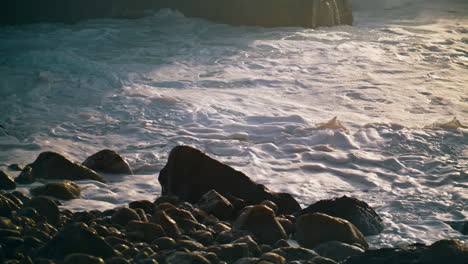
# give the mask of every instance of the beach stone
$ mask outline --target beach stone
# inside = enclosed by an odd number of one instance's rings
[[[424,251],[419,261],[422,263],[434,264],[439,263],[463,264],[468,263],[468,245],[458,240],[449,239],[445,239],[436,242],[429,246],[427,250]]]
[[[182,249],[183,248],[187,249],[190,251],[199,251],[204,250],[205,247],[201,243],[191,240],[187,240],[183,239],[185,240],[178,240],[176,243],[176,248]]]
[[[280,223],[276,219],[273,210],[268,207],[264,205],[253,205],[245,208],[236,220],[234,226],[237,229],[246,230],[252,233],[257,238],[260,243],[264,243],[272,245],[277,241],[281,239],[287,239],[286,233]]]
[[[153,223],[152,223],[133,220],[128,222],[127,229],[127,237],[131,239],[140,240],[144,241],[149,243],[160,237],[164,237],[166,235],[163,229],[160,225]]]
[[[12,190],[16,188],[16,184],[7,172],[0,170],[0,190]]]
[[[247,176],[241,172],[236,170],[229,166],[214,159],[197,149],[187,146],[177,146],[170,152],[167,164],[161,171],[158,179],[161,185],[163,196],[174,195],[185,201],[196,203],[204,194],[212,189],[216,190],[220,194],[224,196],[228,194],[238,197],[252,203],[259,203],[264,200],[271,200],[277,204],[279,208],[279,213],[293,213],[300,210],[300,206],[294,198],[288,194],[278,194],[270,192],[265,186],[255,183]]]
[[[235,244],[238,243],[246,243],[249,249],[249,256],[258,256],[261,254],[261,250],[259,245],[257,243],[250,235],[246,235],[231,242]]]
[[[14,197],[16,197],[21,200],[23,204],[24,204],[31,200],[31,197],[27,195],[22,192],[16,190],[10,193],[16,196]]]
[[[126,259],[122,257],[114,257],[106,259],[105,263],[108,264],[130,264],[130,262]]]
[[[344,196],[343,197],[327,200],[322,200],[315,203],[302,210],[297,214],[298,216],[306,214],[310,214],[318,212],[347,220],[353,224],[362,232],[364,236],[376,235],[382,232],[384,227],[383,222],[379,215],[365,202],[355,198]]]
[[[329,258],[328,258],[321,256],[317,256],[306,262],[309,264],[337,264],[337,262]]]
[[[286,263],[286,259],[280,255],[275,253],[269,252],[268,253],[264,253],[260,258],[260,260],[265,260],[274,264],[284,264]]]
[[[151,222],[161,225],[168,236],[172,238],[176,239],[181,236],[181,233],[179,228],[175,220],[168,216],[164,210],[158,210],[151,216],[150,221]]]
[[[24,167],[25,166],[23,166],[19,164],[10,164],[8,167],[9,170],[16,171],[22,171]]]
[[[288,240],[281,239],[277,241],[273,246],[274,248],[289,247],[290,247],[290,244],[286,241]]]
[[[234,211],[234,206],[224,197],[213,189],[203,195],[196,205],[207,213],[212,214],[218,218],[222,220],[227,219],[231,217]]]
[[[317,252],[320,256],[331,259],[335,261],[342,261],[351,256],[357,255],[363,253],[364,250],[356,246],[337,241],[327,241],[329,242],[322,243],[315,247],[313,250]]]
[[[19,184],[30,184],[35,182],[36,180],[36,179],[32,172],[32,168],[30,166],[26,166],[21,172],[18,177],[15,178],[14,181]]]
[[[233,263],[236,264],[257,264],[260,260],[259,258],[251,257],[244,257],[239,259],[235,262]]]
[[[288,237],[292,234],[294,233],[294,223],[290,220],[286,218],[282,217],[276,217],[277,220],[281,225],[285,231]]]
[[[338,241],[350,244],[356,243],[360,245],[366,250],[368,247],[368,243],[360,231],[351,223],[343,219],[320,213],[301,215],[296,222],[296,238],[300,246],[312,249],[322,243],[329,241]]]
[[[271,251],[273,253],[279,254],[280,255],[284,257],[288,263],[293,261],[308,260],[309,260],[319,255],[314,251],[310,249],[299,247],[281,247],[283,248],[278,248]]]
[[[191,237],[197,241],[205,245],[209,245],[210,244],[214,241],[214,237],[212,233],[206,230],[197,230],[195,231],[190,233],[190,237]]]
[[[94,256],[86,254],[80,253],[74,253],[66,256],[64,260],[64,264],[105,264],[104,260],[101,258]]]
[[[7,193],[3,193],[3,196],[9,199],[19,207],[22,207],[23,206],[23,202],[17,197],[12,193],[10,192],[5,192]]]
[[[114,257],[120,254],[112,248],[104,239],[100,237],[91,229],[81,222],[68,224],[59,232],[44,246],[39,250],[38,255],[44,257],[55,259],[61,259],[69,254],[76,253],[82,253],[92,255],[97,257],[106,258]]]
[[[122,208],[116,210],[114,214],[112,215],[111,222],[115,224],[118,224],[124,227],[131,221],[134,220],[140,221],[141,220],[137,212],[134,210],[130,208],[126,207],[122,207]]]
[[[123,174],[132,175],[133,173],[128,163],[121,155],[114,151],[108,149],[104,149],[92,155],[85,160],[82,164],[83,165],[95,171],[99,171],[112,174]]]
[[[247,257],[249,257],[249,249],[247,244],[245,243],[237,243],[233,244],[226,244],[211,246],[207,248],[207,251],[215,253],[219,258],[229,263],[233,263],[234,262],[240,258]]]
[[[156,239],[150,243],[157,246],[162,250],[172,249],[175,247],[176,243],[176,242],[173,238],[167,237],[161,237]]]
[[[0,194],[0,216],[3,217],[10,217],[12,216],[12,212],[15,211],[19,210],[19,206],[12,201],[8,198],[3,195]]]
[[[78,185],[70,181],[64,181],[61,182],[48,183],[44,185],[33,188],[30,191],[32,195],[37,196],[43,195],[61,199],[65,200],[69,200],[81,198],[81,191]]]
[[[211,264],[209,260],[208,260],[204,257],[200,255],[191,253],[183,252],[177,251],[179,252],[175,252],[167,257],[166,259],[166,263],[169,264]]]
[[[423,253],[423,252],[427,250],[427,245],[417,243],[412,245],[391,248],[371,249],[366,250],[364,253],[350,257],[340,263],[347,264],[388,264],[392,263],[405,264],[415,264],[413,263],[424,264],[419,261]],[[432,263],[423,263],[426,264],[434,264]]]
[[[18,215],[21,216],[27,217],[35,221],[36,222],[38,222],[46,218],[42,216],[41,216],[36,209],[35,209],[31,207],[23,207],[18,211]]]
[[[25,207],[30,207],[35,209],[39,214],[40,215],[46,218],[49,223],[53,225],[57,225],[59,223],[60,219],[60,214],[59,209],[56,203],[52,200],[46,197],[40,196],[32,198],[29,202],[25,203]]]
[[[144,210],[146,214],[152,214],[153,212],[153,204],[151,201],[147,200],[137,200],[139,201],[134,201],[129,203],[129,208],[134,209],[140,208]]]
[[[100,175],[94,171],[78,163],[73,162],[62,155],[54,152],[42,152],[33,163],[29,165],[32,169],[32,173],[33,177],[38,178],[48,179],[71,180],[83,180],[87,179],[105,182],[104,178]]]

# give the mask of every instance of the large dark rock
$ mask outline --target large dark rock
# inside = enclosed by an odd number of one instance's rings
[[[21,172],[18,177],[15,178],[14,181],[19,184],[30,184],[32,183],[36,180],[32,173],[32,169],[30,166],[26,166]]]
[[[29,207],[33,208],[42,216],[46,218],[49,223],[54,225],[58,224],[60,219],[59,215],[59,211],[58,207],[56,203],[50,199],[46,197],[38,196],[40,197],[35,197],[33,198],[25,204],[25,207]]]
[[[170,152],[167,164],[161,171],[158,179],[162,188],[162,195],[174,195],[185,201],[193,203],[197,202],[205,193],[213,189],[222,195],[226,197],[230,195],[243,199],[253,204],[262,202],[264,200],[270,200],[276,203],[279,208],[279,214],[285,214],[293,213],[300,210],[300,206],[296,200],[289,194],[275,193],[268,190],[265,186],[255,183],[247,176],[241,172],[234,169],[229,166],[214,159],[197,149],[187,146],[177,146]]]
[[[250,232],[255,235],[258,239],[260,243],[268,244],[273,245],[277,241],[281,239],[287,239],[286,233],[281,225],[277,220],[272,209],[264,205],[254,205],[256,206],[246,207],[244,210],[236,220],[234,227],[237,229],[246,230]]]
[[[107,173],[116,174],[133,174],[129,164],[121,155],[114,151],[108,149],[104,149],[92,155],[85,160],[82,164],[83,165],[93,170]]]
[[[90,229],[84,224],[79,222],[77,223],[73,223],[66,226],[44,246],[39,250],[38,254],[39,256],[53,259],[62,259],[66,256],[73,253],[82,253],[104,258],[110,258],[119,255],[106,241],[97,235],[96,235],[94,231]]]
[[[347,220],[353,224],[366,236],[379,234],[383,229],[382,219],[378,215],[368,204],[363,201],[351,197],[343,196],[343,197],[327,200],[322,200],[315,203],[300,211],[297,215],[311,214],[318,212]]]
[[[33,177],[37,178],[50,179],[73,180],[82,180],[89,179],[98,181],[105,182],[105,181],[99,174],[92,170],[78,163],[73,162],[62,155],[54,152],[42,152],[33,163],[29,165],[32,169],[32,173]]]
[[[301,215],[296,222],[296,238],[299,245],[307,248],[312,249],[322,243],[329,241],[340,241],[349,244],[353,244],[355,243],[360,245],[367,250],[368,244],[365,238],[359,230],[352,224],[346,220],[320,213]]]
[[[44,0],[40,1],[20,0],[4,0],[0,9],[0,24],[15,24],[47,22],[72,23],[87,19],[100,18],[136,18],[145,16],[163,8],[170,8],[178,10],[186,16],[203,18],[218,22],[237,25],[250,25],[271,27],[280,26],[299,26],[313,28],[321,26],[330,26],[344,24],[351,25],[353,20],[352,13],[347,0],[118,0],[83,0],[79,1],[71,0]]]
[[[0,170],[0,190],[12,190],[16,188],[16,184],[10,176],[9,174],[2,170]]]
[[[47,183],[47,184],[33,188],[30,191],[32,195],[37,196],[43,195],[47,196],[51,196],[57,198],[65,200],[77,199],[81,197],[81,193],[80,189],[78,185],[72,182],[68,181],[63,182]]]

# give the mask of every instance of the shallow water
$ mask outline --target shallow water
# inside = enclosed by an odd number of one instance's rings
[[[74,25],[40,24],[0,28],[0,166],[16,163],[29,164],[42,151],[53,150],[78,161],[103,148],[111,148],[125,156],[138,174],[133,176],[104,175],[111,183],[105,184],[89,181],[80,182],[84,198],[64,203],[65,207],[77,210],[111,208],[139,199],[154,199],[161,191],[156,177],[166,161],[168,151],[178,144],[193,145],[240,170],[272,190],[291,192],[304,207],[318,200],[345,195],[358,197],[370,203],[384,219],[385,229],[382,234],[367,238],[374,247],[433,241],[444,238],[468,239],[450,227],[446,222],[466,220],[468,195],[468,128],[436,129],[424,128],[437,122],[444,123],[455,117],[464,125],[468,125],[468,2],[455,0],[401,1],[352,1],[356,25],[314,29],[243,27],[218,24],[199,19],[186,18],[177,12],[162,10],[153,16],[135,20],[91,20]],[[319,123],[325,123],[336,116],[345,129],[320,128]],[[25,192],[31,186],[20,186]]]

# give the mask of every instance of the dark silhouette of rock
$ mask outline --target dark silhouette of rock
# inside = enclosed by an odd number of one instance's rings
[[[25,203],[25,207],[29,207],[33,208],[42,216],[46,218],[49,223],[53,225],[57,225],[58,224],[60,219],[59,214],[59,210],[57,204],[52,200],[46,197],[40,196],[32,198],[29,202]]]
[[[99,171],[107,173],[116,174],[133,174],[129,164],[121,155],[114,151],[108,149],[104,149],[92,155],[85,160],[82,164],[83,165],[95,171]]]
[[[360,231],[352,224],[346,220],[320,213],[301,215],[296,222],[296,238],[299,244],[300,245],[307,248],[312,249],[322,243],[329,241],[338,241],[350,244],[356,243],[367,249],[368,247],[368,243]]]
[[[234,225],[236,229],[246,230],[252,233],[258,240],[261,243],[273,245],[277,241],[281,239],[287,239],[286,233],[280,223],[275,219],[275,215],[272,209],[264,205],[256,205],[252,206],[246,207],[237,219]]]
[[[110,245],[97,235],[83,223],[77,222],[79,223],[73,223],[66,226],[58,233],[45,245],[38,251],[38,256],[54,259],[62,259],[66,256],[73,253],[80,253],[87,254],[102,258],[108,258],[120,255]]]
[[[468,263],[468,246],[462,242],[458,240],[449,239],[445,239],[436,242],[429,246],[427,250],[423,253],[420,259],[420,263],[427,263],[431,264],[440,263],[463,264]]]
[[[29,165],[32,169],[32,175],[36,178],[50,179],[73,180],[83,180],[87,179],[105,182],[105,181],[99,174],[92,170],[78,163],[71,161],[62,155],[54,152],[42,152],[33,163]]]
[[[234,212],[234,208],[232,204],[224,197],[214,190],[211,190],[204,194],[196,205],[207,213],[212,214],[218,218],[224,220],[230,218]]]
[[[7,172],[0,170],[0,190],[12,190],[16,188],[16,184]]]
[[[311,214],[317,212],[344,219],[355,225],[365,236],[374,235],[381,233],[383,229],[382,219],[378,215],[368,204],[358,199],[345,196],[342,197],[328,200],[322,200],[311,205],[299,212],[298,215]]]
[[[138,214],[135,210],[132,209],[127,207],[122,207],[124,208],[117,209],[114,214],[113,214],[111,219],[112,223],[118,224],[124,227],[131,221],[134,220],[140,221],[141,220]]]
[[[14,181],[19,184],[30,184],[36,181],[36,180],[32,173],[32,169],[30,166],[26,166],[21,172],[18,177],[15,178]]]
[[[214,159],[197,149],[187,146],[177,146],[170,152],[167,164],[161,171],[158,179],[162,188],[162,195],[174,195],[185,201],[193,203],[197,202],[205,193],[213,189],[225,197],[231,195],[245,200],[252,204],[256,204],[266,200],[270,200],[276,203],[279,208],[279,214],[285,214],[293,213],[300,210],[300,206],[296,200],[289,194],[270,192],[265,186],[255,183],[247,176],[241,172],[234,169],[229,166]]]
[[[62,182],[48,183],[47,184],[33,188],[30,191],[32,195],[37,196],[43,195],[47,196],[51,196],[57,198],[65,200],[77,199],[81,197],[81,193],[80,189],[78,185],[70,181],[66,181]]]
[[[322,243],[313,249],[320,255],[324,257],[329,258],[335,261],[342,261],[351,256],[357,255],[363,253],[364,250],[356,246],[337,241],[331,241]]]

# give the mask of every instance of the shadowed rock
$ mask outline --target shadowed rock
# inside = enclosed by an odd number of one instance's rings
[[[32,169],[30,166],[26,166],[21,172],[18,177],[15,178],[14,181],[19,184],[30,184],[32,183],[36,180],[32,173]]]
[[[105,182],[105,181],[99,174],[92,170],[78,163],[73,162],[62,155],[54,152],[42,152],[37,158],[30,166],[32,169],[32,175],[36,178],[51,179],[74,180],[83,180],[87,179]]]
[[[261,202],[264,200],[270,200],[276,203],[279,208],[279,214],[289,213],[293,213],[300,210],[300,206],[297,202],[291,195],[284,193],[275,193],[268,190],[265,186],[255,183],[247,176],[241,172],[234,169],[229,166],[214,159],[197,149],[187,146],[177,146],[170,152],[167,164],[161,171],[158,179],[162,188],[162,195],[174,195],[185,201],[193,203],[197,202],[205,193],[213,189],[222,195],[226,197],[231,195],[245,200],[252,204]]]
[[[133,174],[129,164],[121,155],[114,151],[108,149],[104,149],[92,155],[85,160],[82,164],[83,165],[95,171],[99,171],[107,173],[116,174]]]
[[[19,210],[19,207],[12,201],[8,198],[0,194],[0,217],[10,217],[12,216],[12,212],[15,211]]]
[[[81,197],[80,189],[78,185],[72,182],[68,181],[63,181],[65,182],[48,183],[42,186],[36,187],[31,189],[30,191],[32,195],[37,196],[43,195],[50,196],[61,199],[66,200],[77,199]]]
[[[16,188],[16,184],[10,176],[9,174],[2,170],[0,170],[0,190],[12,190]]]
[[[210,190],[209,192],[205,193],[197,204],[200,209],[204,210],[207,214],[212,214],[222,220],[230,218],[233,213],[234,209],[233,205],[224,197],[214,190]]]
[[[55,225],[59,223],[59,211],[58,207],[56,203],[50,199],[46,197],[38,196],[40,197],[35,197],[25,204],[25,207],[30,207],[35,209],[41,216],[45,217],[50,224]]]
[[[342,261],[351,256],[357,255],[363,253],[364,250],[356,246],[341,242],[337,241],[331,241],[322,243],[313,249],[320,255],[327,258],[333,259],[335,261]]]
[[[322,200],[313,204],[302,210],[297,215],[311,214],[318,212],[344,219],[350,222],[354,225],[366,236],[379,234],[383,229],[382,219],[377,214],[368,204],[358,199],[345,196],[342,197],[328,200]]]
[[[343,219],[320,213],[301,215],[296,222],[296,238],[300,246],[312,249],[322,243],[329,241],[338,241],[350,244],[357,243],[367,250],[368,246],[368,243],[360,231],[351,223]]]

